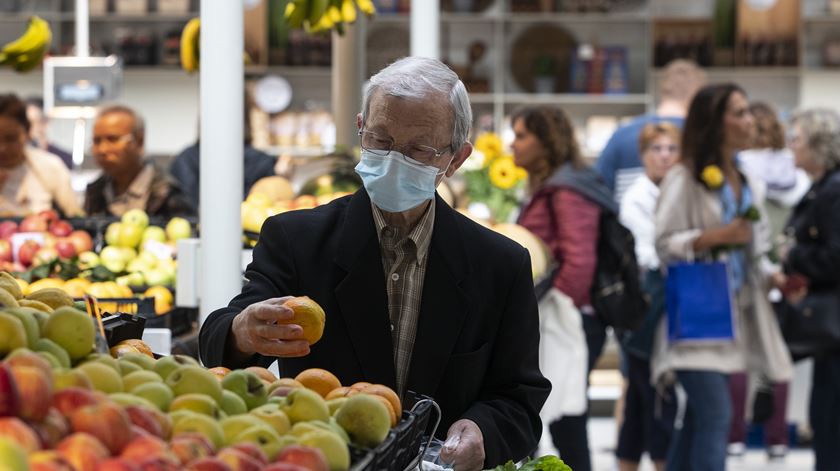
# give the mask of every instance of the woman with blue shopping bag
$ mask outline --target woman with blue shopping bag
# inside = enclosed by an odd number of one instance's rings
[[[767,225],[763,210],[763,188],[744,176],[736,166],[736,153],[750,145],[755,128],[745,93],[735,84],[722,84],[702,88],[692,101],[683,130],[681,162],[673,167],[663,180],[655,218],[656,248],[663,267],[667,267],[666,290],[666,318],[661,321],[654,345],[652,364],[652,382],[663,385],[677,380],[685,393],[685,404],[678,417],[668,456],[668,470],[717,471],[725,469],[726,449],[732,409],[728,386],[728,374],[749,369],[765,375],[774,381],[787,380],[791,373],[791,361],[766,296],[771,269],[760,261],[769,248]]]

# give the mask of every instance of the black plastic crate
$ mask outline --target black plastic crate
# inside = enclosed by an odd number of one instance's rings
[[[146,327],[153,328],[166,328],[171,330],[173,336],[178,336],[192,331],[193,322],[197,316],[197,309],[185,308],[175,308],[170,311],[159,315],[154,313],[153,309],[151,313],[145,312],[137,314],[146,319]],[[154,299],[150,298],[153,304]]]

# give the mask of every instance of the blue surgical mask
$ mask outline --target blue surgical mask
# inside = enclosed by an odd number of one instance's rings
[[[394,150],[385,156],[377,155],[363,149],[361,153],[361,160],[354,169],[362,179],[364,186],[372,201],[381,209],[388,212],[402,212],[420,205],[425,201],[434,199],[438,169],[421,164]]]

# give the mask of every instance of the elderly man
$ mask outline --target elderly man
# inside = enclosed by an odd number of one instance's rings
[[[93,154],[97,164],[103,171],[103,175],[87,186],[84,208],[87,214],[92,216],[101,215],[119,216],[131,209],[143,209],[151,216],[157,216],[165,218],[193,213],[192,208],[176,183],[163,171],[144,158],[144,141],[145,129],[143,119],[133,110],[124,106],[114,106],[102,109],[95,122],[93,132]]]
[[[242,293],[207,319],[200,333],[200,352],[206,366],[242,367],[255,364],[266,366],[279,357],[280,374],[292,377],[305,368],[318,367],[333,371],[345,385],[363,381],[386,384],[403,396],[409,390],[432,396],[441,407],[443,416],[439,430],[449,441],[441,456],[460,470],[476,470],[523,458],[535,449],[541,430],[539,411],[551,387],[538,368],[538,317],[528,253],[521,246],[465,218],[442,201],[434,190],[444,177],[451,177],[473,150],[467,139],[472,117],[466,90],[456,75],[438,60],[414,57],[401,59],[372,77],[364,96],[362,113],[357,118],[363,156],[355,171],[362,177],[364,189],[314,210],[288,212],[269,219],[263,228]],[[293,295],[307,295],[322,305],[327,316],[324,338],[311,347],[302,338],[301,326],[276,324],[293,313],[281,303]]]

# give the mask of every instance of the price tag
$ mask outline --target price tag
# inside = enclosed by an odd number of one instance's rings
[[[149,240],[143,245],[143,250],[150,253],[160,260],[167,260],[172,258],[174,253],[174,248],[168,245],[155,240]]]

